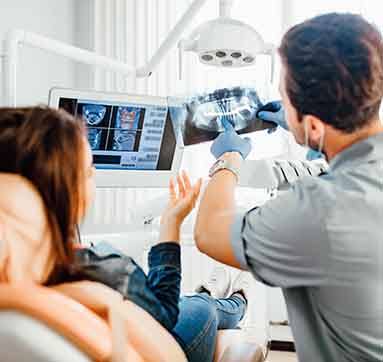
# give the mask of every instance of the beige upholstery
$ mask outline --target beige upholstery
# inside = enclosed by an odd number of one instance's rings
[[[47,262],[51,260],[52,244],[43,202],[39,193],[35,187],[26,179],[18,175],[5,173],[0,173],[0,228],[1,232],[0,249],[0,263],[4,262],[4,249],[18,257],[11,259],[8,265],[7,279],[19,282],[27,280],[32,280],[40,283],[44,276],[44,272],[48,267]]]

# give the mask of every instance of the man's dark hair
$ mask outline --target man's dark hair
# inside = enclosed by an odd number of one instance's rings
[[[381,34],[377,28],[358,15],[332,13],[313,18],[291,28],[285,35],[279,50],[281,58],[286,70],[285,85],[286,91],[290,101],[298,113],[299,119],[308,114],[315,116],[337,129],[347,133],[351,133],[367,125],[369,121],[378,117],[383,91],[383,46]]]

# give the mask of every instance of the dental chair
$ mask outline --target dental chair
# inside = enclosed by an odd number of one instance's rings
[[[16,362],[20,361],[39,362],[186,362],[186,356],[174,338],[148,313],[133,303],[126,300],[123,304],[123,311],[118,309],[119,304],[110,308],[104,313],[85,307],[86,303],[81,304],[73,293],[73,284],[69,283],[52,288],[37,285],[30,283],[19,282],[14,284],[0,283],[0,362]],[[29,182],[19,176],[0,173],[0,190],[8,190],[0,193],[0,241],[5,234],[14,244],[28,238],[30,243],[40,244],[44,229],[45,215],[41,197]],[[240,330],[220,331],[216,345],[215,362],[255,362],[262,361],[262,352],[258,345],[246,343],[246,334]],[[83,297],[90,294],[81,290]]]
[[[0,362],[15,362],[20,361],[37,362],[88,362],[92,361],[107,362],[186,362],[186,358],[181,348],[169,333],[145,311],[132,303],[127,302],[130,309],[125,331],[117,323],[113,323],[113,317],[109,316],[106,321],[93,312],[69,297],[50,288],[32,285],[16,285],[0,284]],[[228,362],[259,362],[263,360],[261,348],[245,342],[244,333],[240,330],[220,331],[217,341],[215,361]]]

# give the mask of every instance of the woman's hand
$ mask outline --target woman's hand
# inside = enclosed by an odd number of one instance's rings
[[[161,219],[160,238],[160,242],[179,241],[180,239],[180,228],[184,220],[194,208],[200,192],[202,181],[200,178],[193,187],[186,172],[184,171],[179,175],[177,177],[177,186],[172,178],[169,185],[169,192],[170,196],[168,205],[162,215]]]

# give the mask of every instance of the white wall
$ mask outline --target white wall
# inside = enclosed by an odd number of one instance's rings
[[[86,33],[91,26],[84,6],[88,5],[88,0],[77,1],[73,0],[0,0],[0,39],[3,40],[7,30],[14,28],[19,28],[34,32],[66,42],[70,44],[86,46],[93,46],[90,42],[91,36]],[[49,90],[52,86],[72,87],[88,83],[87,69],[80,71],[79,67],[71,61],[55,55],[36,49],[24,47],[20,52],[21,57],[18,75],[18,105],[27,105],[41,103],[46,103]]]
[[[94,0],[79,0],[81,1],[75,1],[75,24],[74,45],[88,50],[93,51],[94,49]],[[76,66],[74,83],[76,88],[85,89],[93,89],[94,79],[93,75],[94,73],[93,67],[86,65],[77,63]]]

